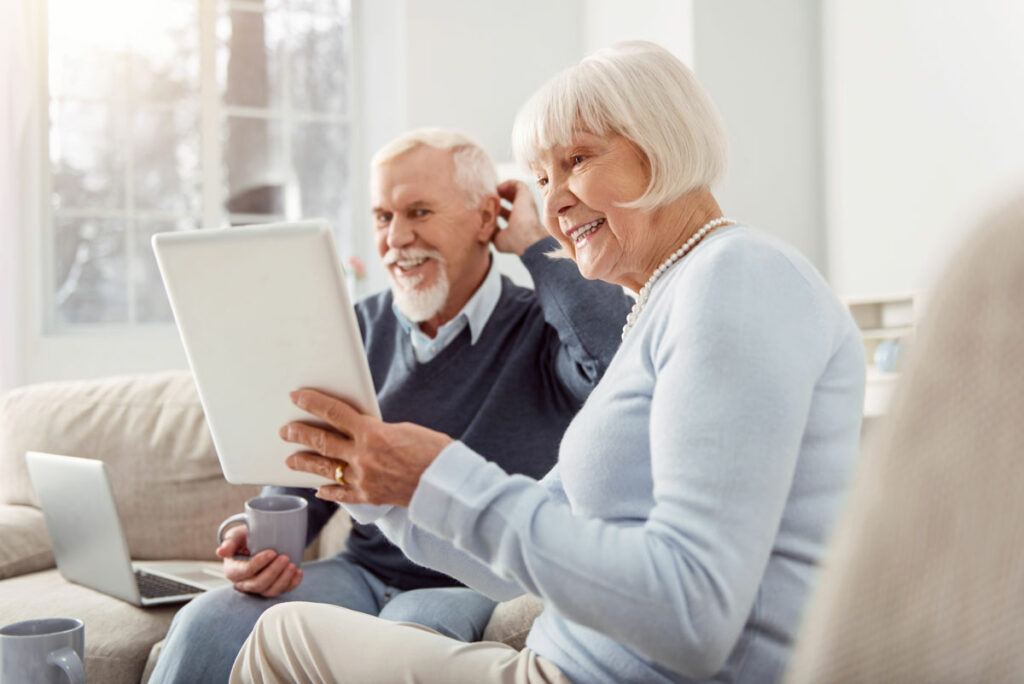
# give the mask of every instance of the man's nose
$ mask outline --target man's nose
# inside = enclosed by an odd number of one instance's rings
[[[401,248],[410,245],[415,239],[415,233],[410,224],[402,218],[395,218],[392,222],[388,230],[387,241],[389,248]]]

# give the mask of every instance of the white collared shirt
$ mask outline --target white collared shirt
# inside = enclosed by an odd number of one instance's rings
[[[419,326],[408,320],[393,303],[392,308],[401,326],[409,333],[416,360],[420,363],[427,363],[435,358],[469,325],[471,336],[471,344],[475,344],[479,338],[498,302],[501,292],[501,277],[493,261],[484,280],[457,315],[438,329],[436,336],[432,339],[423,333]]]

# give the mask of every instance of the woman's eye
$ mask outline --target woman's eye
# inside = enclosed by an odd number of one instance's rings
[[[548,178],[536,178],[536,183],[538,187],[544,187],[546,186],[548,182]]]
[[[573,155],[571,158],[572,163],[574,166],[580,164],[587,158],[583,155]]]

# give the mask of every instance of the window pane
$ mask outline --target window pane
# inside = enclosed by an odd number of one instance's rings
[[[162,0],[158,2],[136,3],[145,6],[137,9],[131,20],[130,40],[132,57],[131,68],[133,95],[137,101],[171,101],[198,96],[199,72],[199,48],[197,0]]]
[[[306,11],[343,17],[347,20],[350,14],[350,0],[290,0],[289,7],[294,10]]]
[[[48,7],[48,62],[50,95],[56,97],[74,96],[101,99],[123,96],[127,75],[127,32],[116,22],[110,22],[108,11],[99,11],[94,4],[77,0],[50,0]]]
[[[197,222],[189,220],[176,221],[151,221],[139,222],[136,227],[135,256],[132,267],[131,277],[135,287],[136,309],[136,320],[141,323],[173,323],[173,317],[151,245],[151,237],[157,233],[184,230],[192,230],[198,228]]]
[[[348,227],[340,223],[345,217],[345,210],[349,204],[348,189],[349,130],[346,124],[307,123],[298,125],[293,129],[292,144],[292,164],[298,177],[300,200],[299,214],[306,218],[320,217],[329,219],[334,226],[343,229]]]
[[[279,214],[284,212],[286,172],[284,160],[282,124],[278,121],[261,118],[237,117],[226,117],[223,133],[223,158],[226,174],[225,208],[231,213],[252,214]]]
[[[68,218],[55,220],[54,243],[55,263],[54,304],[57,327],[69,324],[109,323],[124,323],[128,321],[127,293],[125,271],[125,222],[115,219]]]
[[[195,216],[200,212],[201,184],[199,118],[198,105],[192,104],[173,107],[141,108],[134,117],[134,176],[135,208],[142,210],[159,210],[170,211],[185,216]]]
[[[120,208],[124,203],[126,128],[123,110],[115,105],[56,101],[50,105],[50,149],[53,177],[53,200],[55,208]]]
[[[234,9],[220,15],[217,22],[218,47],[217,52],[218,83],[223,100],[227,105],[276,109],[281,107],[282,91],[282,49],[285,33],[284,14],[272,10],[265,13]]]
[[[300,13],[291,16],[290,61],[290,86],[293,108],[300,111],[326,112],[344,114],[348,107],[348,66],[346,22],[343,18]]]

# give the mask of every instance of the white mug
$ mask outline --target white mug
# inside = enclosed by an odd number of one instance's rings
[[[83,664],[84,650],[84,622],[73,618],[41,618],[13,623],[0,628],[0,683],[9,684],[85,684],[86,680]]]

